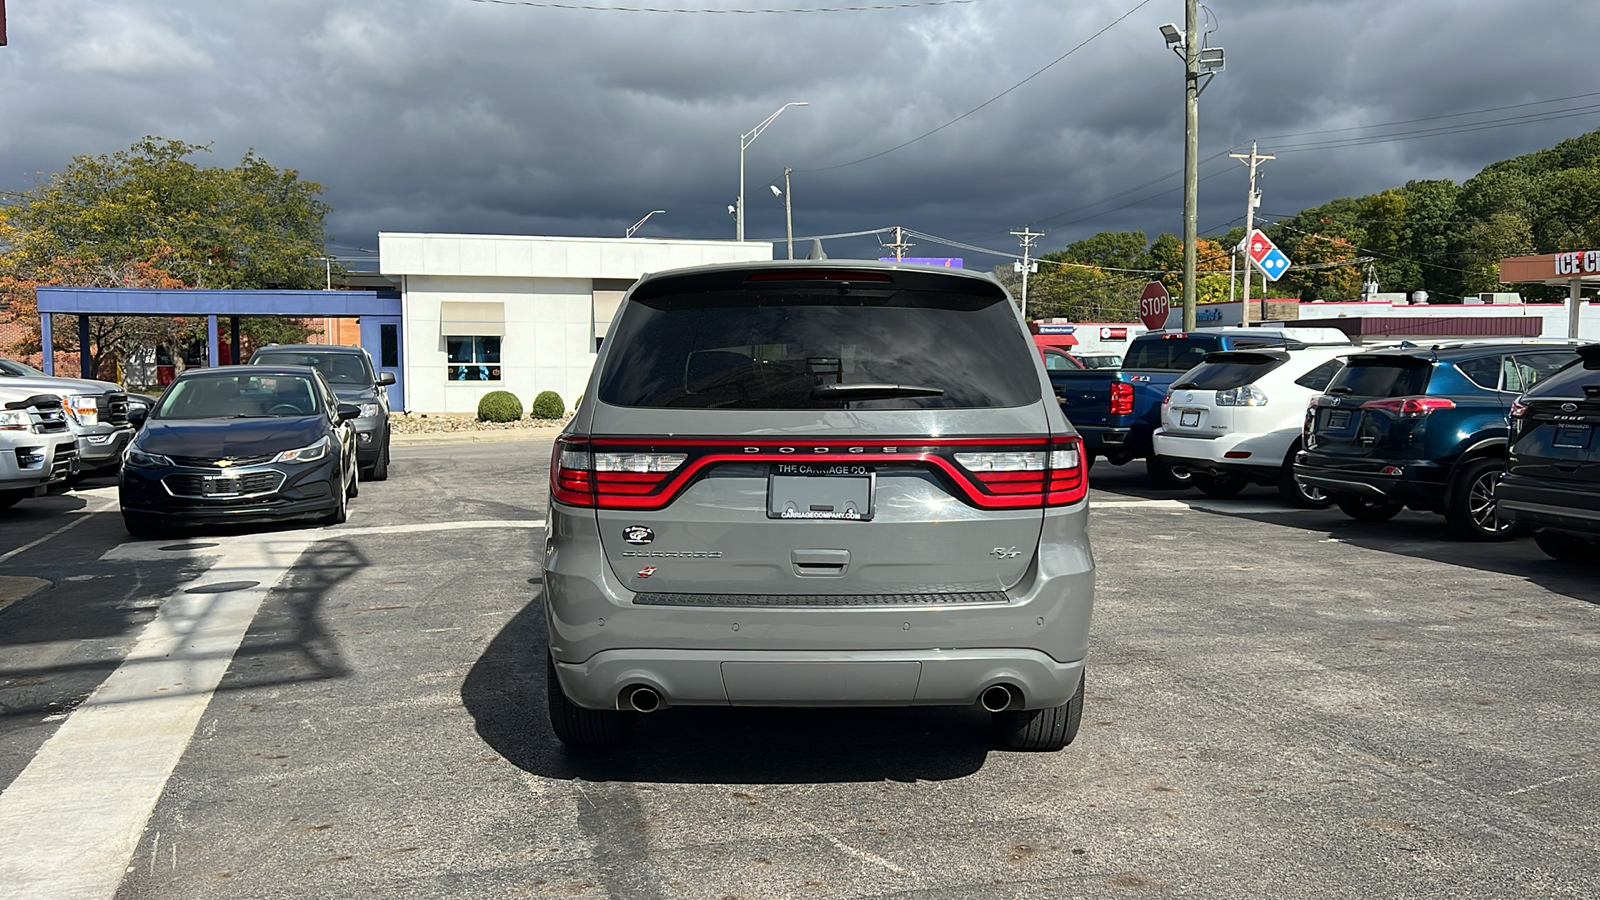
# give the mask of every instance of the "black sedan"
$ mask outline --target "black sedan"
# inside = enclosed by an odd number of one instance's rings
[[[359,415],[358,407],[341,403],[320,374],[307,367],[228,366],[185,371],[166,391],[126,453],[119,481],[120,506],[128,533],[138,536],[153,535],[165,526],[275,521],[311,517],[323,524],[339,524],[346,520],[348,500],[357,494],[356,437],[351,421]]]

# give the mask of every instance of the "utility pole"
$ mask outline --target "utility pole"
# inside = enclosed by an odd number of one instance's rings
[[[904,251],[916,245],[915,244],[904,241],[903,230],[902,226],[895,226],[894,230],[895,234],[895,239],[893,243],[886,245],[894,250],[895,254],[895,258],[897,262],[903,261]]]
[[[1023,230],[1009,232],[1014,236],[1018,237],[1022,248],[1022,259],[1014,265],[1016,271],[1022,274],[1021,299],[1021,311],[1025,321],[1027,317],[1027,306],[1028,278],[1029,274],[1037,269],[1037,263],[1031,260],[1031,250],[1035,240],[1043,235],[1043,233],[1033,233],[1026,225]]]
[[[1198,126],[1199,70],[1198,0],[1185,0],[1184,58],[1185,62],[1185,143],[1184,166],[1183,259],[1182,316],[1184,332],[1192,332],[1196,329],[1197,265]]]
[[[794,260],[792,213],[792,199],[790,191],[790,184],[791,168],[785,166],[783,171],[784,185],[783,191],[784,197],[786,220],[786,232],[788,259]]]
[[[1249,326],[1251,319],[1250,301],[1251,297],[1250,284],[1251,259],[1249,257],[1249,243],[1254,231],[1253,221],[1254,211],[1260,204],[1260,194],[1256,187],[1257,179],[1257,168],[1259,163],[1276,159],[1274,155],[1258,154],[1256,141],[1252,141],[1252,148],[1249,154],[1230,153],[1230,157],[1247,163],[1249,167],[1249,183],[1244,245],[1246,257],[1244,264],[1246,275],[1243,288],[1243,303],[1241,324]],[[1230,294],[1232,289],[1230,281]],[[1265,317],[1265,306],[1263,312]]]

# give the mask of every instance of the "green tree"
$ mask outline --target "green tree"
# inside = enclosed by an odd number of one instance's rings
[[[1468,229],[1463,239],[1459,260],[1463,270],[1463,291],[1467,294],[1502,290],[1499,278],[1499,261],[1507,257],[1534,253],[1534,241],[1532,228],[1526,219],[1514,212],[1496,212],[1485,221],[1476,223]]]
[[[323,186],[301,179],[295,170],[274,168],[250,150],[235,168],[202,167],[189,158],[210,149],[203,145],[148,137],[109,155],[74,157],[65,169],[20,195],[4,210],[0,243],[0,277],[19,283],[84,283],[82,273],[100,273],[88,284],[133,286],[122,274],[140,266],[153,267],[165,281],[193,288],[313,288],[322,286],[326,217],[331,208],[319,199]],[[123,348],[124,335],[149,330],[137,318],[97,317],[95,341],[101,355]],[[280,336],[287,327],[304,336],[310,329],[273,322]],[[74,281],[59,281],[62,272],[74,273]]]

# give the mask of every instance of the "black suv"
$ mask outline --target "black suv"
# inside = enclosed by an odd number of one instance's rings
[[[1600,443],[1593,438],[1596,425],[1600,425],[1600,343],[1579,348],[1582,364],[1570,366],[1547,378],[1513,404],[1510,411],[1511,442],[1507,473],[1498,486],[1499,511],[1519,524],[1532,527],[1537,545],[1554,559],[1577,562],[1593,562],[1600,547]]]
[[[1502,540],[1516,535],[1516,526],[1496,509],[1496,486],[1505,469],[1508,437],[1507,417],[1516,397],[1577,358],[1576,346],[1528,341],[1477,341],[1378,349],[1352,355],[1325,392],[1311,401],[1294,474],[1302,483],[1326,490],[1346,514],[1361,521],[1385,521],[1404,508],[1442,513],[1457,536],[1477,540]]]
[[[248,361],[250,365],[304,366],[316,369],[334,390],[340,403],[358,406],[361,414],[354,422],[357,439],[357,459],[361,480],[382,481],[387,479],[390,454],[390,407],[386,388],[397,381],[391,372],[377,372],[367,351],[358,346],[308,345],[268,345],[255,352]]]

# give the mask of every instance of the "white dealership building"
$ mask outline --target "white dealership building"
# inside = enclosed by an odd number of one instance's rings
[[[407,410],[414,412],[475,412],[481,395],[500,388],[514,393],[526,407],[541,391],[556,391],[569,409],[582,394],[608,326],[628,286],[646,273],[696,265],[773,259],[773,244],[761,242],[406,233],[379,233],[380,272],[400,288],[403,313],[399,365]]]

